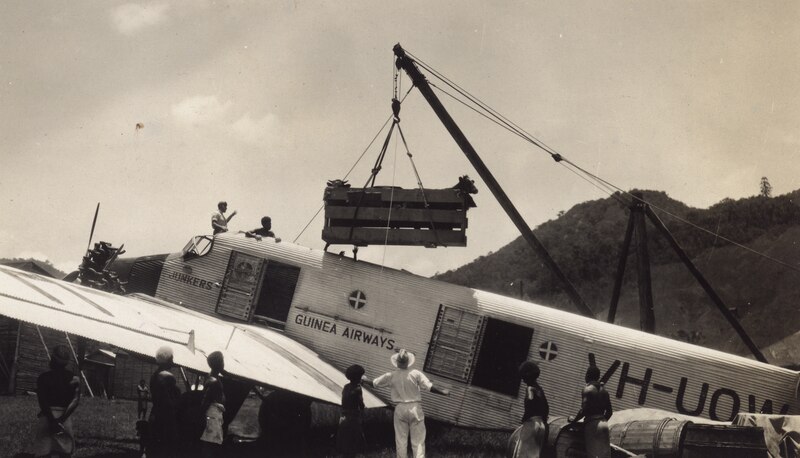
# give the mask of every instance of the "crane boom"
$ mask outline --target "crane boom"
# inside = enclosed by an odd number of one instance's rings
[[[535,235],[465,136],[440,101],[416,65],[414,60],[406,54],[400,44],[396,44],[393,49],[396,57],[396,66],[406,72],[456,142],[522,235],[542,261],[559,280],[570,298],[582,315],[594,318],[594,314],[589,306],[583,300],[573,285],[567,278]]]

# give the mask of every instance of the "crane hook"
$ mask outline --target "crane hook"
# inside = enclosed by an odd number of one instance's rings
[[[399,115],[400,109],[401,107],[400,102],[397,98],[393,98],[392,101],[391,105],[393,113],[394,118],[394,122],[396,123],[400,121]]]

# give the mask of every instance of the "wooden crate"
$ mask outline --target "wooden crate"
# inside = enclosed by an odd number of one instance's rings
[[[466,246],[467,209],[476,206],[470,195],[454,188],[442,189],[406,189],[393,187],[352,188],[346,187],[327,187],[324,194],[325,208],[325,226],[322,233],[323,240],[329,244],[347,244],[361,246],[376,244],[424,246]]]

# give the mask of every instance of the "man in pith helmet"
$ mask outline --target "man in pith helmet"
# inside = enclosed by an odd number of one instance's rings
[[[386,373],[372,380],[364,380],[365,384],[375,387],[391,387],[391,402],[395,404],[394,417],[394,424],[397,458],[406,458],[409,438],[411,443],[413,458],[424,458],[426,429],[421,401],[421,391],[427,391],[446,396],[450,393],[448,389],[439,389],[420,371],[409,368],[415,363],[415,355],[405,349],[401,349],[390,358],[390,362],[397,369]]]

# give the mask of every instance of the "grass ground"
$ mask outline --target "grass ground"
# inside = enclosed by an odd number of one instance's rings
[[[136,405],[134,401],[84,398],[74,416],[74,423],[77,442],[76,458],[93,457],[138,458],[138,441],[135,430],[136,414]],[[509,433],[467,430],[442,424],[428,420],[427,452],[429,456],[450,458],[459,457],[502,457]],[[0,457],[25,457],[32,442],[34,431],[34,422],[38,408],[35,396],[16,396],[12,397],[0,397]],[[304,443],[302,452],[295,451],[281,456],[335,457],[334,438],[339,412],[336,406],[313,404],[312,409],[312,430]],[[260,442],[252,442],[258,435],[257,414],[260,400],[248,399],[230,429],[230,433],[245,440],[224,445],[221,456],[253,457],[278,456],[274,451],[266,449]],[[391,412],[385,409],[369,410],[365,416],[365,434],[367,438],[367,448],[362,458],[394,458],[394,451]]]

